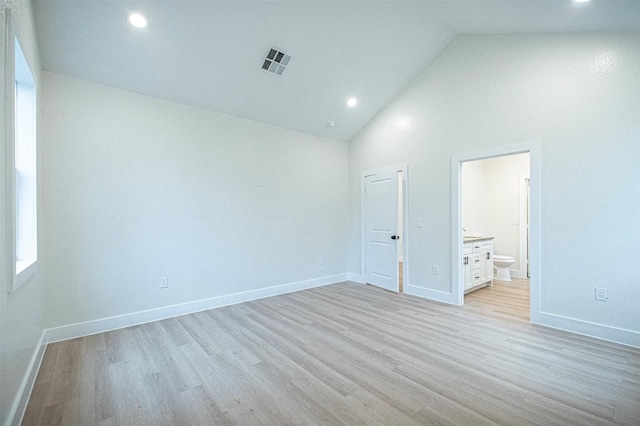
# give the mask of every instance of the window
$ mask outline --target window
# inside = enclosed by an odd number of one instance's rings
[[[16,266],[16,279],[14,283],[14,289],[26,281],[35,271],[35,265],[37,258],[37,182],[36,159],[36,84],[20,45],[16,37],[15,42],[15,91],[14,116],[15,198],[15,244]]]

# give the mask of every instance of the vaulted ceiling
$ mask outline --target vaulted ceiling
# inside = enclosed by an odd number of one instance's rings
[[[200,107],[281,127],[348,141],[366,124],[404,87],[421,72],[446,44],[458,34],[558,32],[640,31],[640,0],[594,0],[588,4],[569,0],[290,1],[131,0],[35,0],[33,4],[43,69],[164,99]],[[266,51],[275,46],[292,57],[282,77],[261,70]],[[135,30],[126,21],[127,11],[143,10],[151,23],[146,30]],[[350,109],[345,103],[350,96],[358,99],[358,104]]]

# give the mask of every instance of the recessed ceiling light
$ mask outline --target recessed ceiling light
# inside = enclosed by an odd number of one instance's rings
[[[357,100],[356,98],[352,97],[347,100],[347,106],[351,108],[356,106],[358,101]]]
[[[574,0],[574,2],[581,3],[585,3],[591,1],[589,0]]]
[[[140,29],[144,29],[148,27],[149,21],[145,14],[140,11],[132,10],[127,13],[127,19],[130,24],[135,28]]]

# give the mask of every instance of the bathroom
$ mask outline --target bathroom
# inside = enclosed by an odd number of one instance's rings
[[[491,286],[497,281],[509,285],[528,285],[528,258],[529,236],[528,232],[529,212],[529,190],[530,162],[529,153],[524,153],[462,163],[462,217],[464,241],[476,245],[485,245],[487,253],[482,259],[490,259],[483,279],[473,281],[473,270],[469,285],[464,286],[467,293]],[[463,266],[469,261],[463,261]]]

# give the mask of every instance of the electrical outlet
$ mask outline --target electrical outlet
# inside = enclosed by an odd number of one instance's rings
[[[160,287],[161,289],[166,288],[168,288],[168,277],[161,277],[160,280]]]
[[[416,227],[419,228],[423,228],[423,220],[421,219],[417,219],[416,222]]]
[[[319,259],[319,263],[322,267],[324,264],[324,259],[325,258],[321,257]]]
[[[432,269],[432,273],[435,275],[439,275],[440,273],[439,265],[433,265]]]
[[[596,287],[595,290],[595,299],[597,300],[604,301],[608,300],[607,289],[605,288],[600,288]]]

